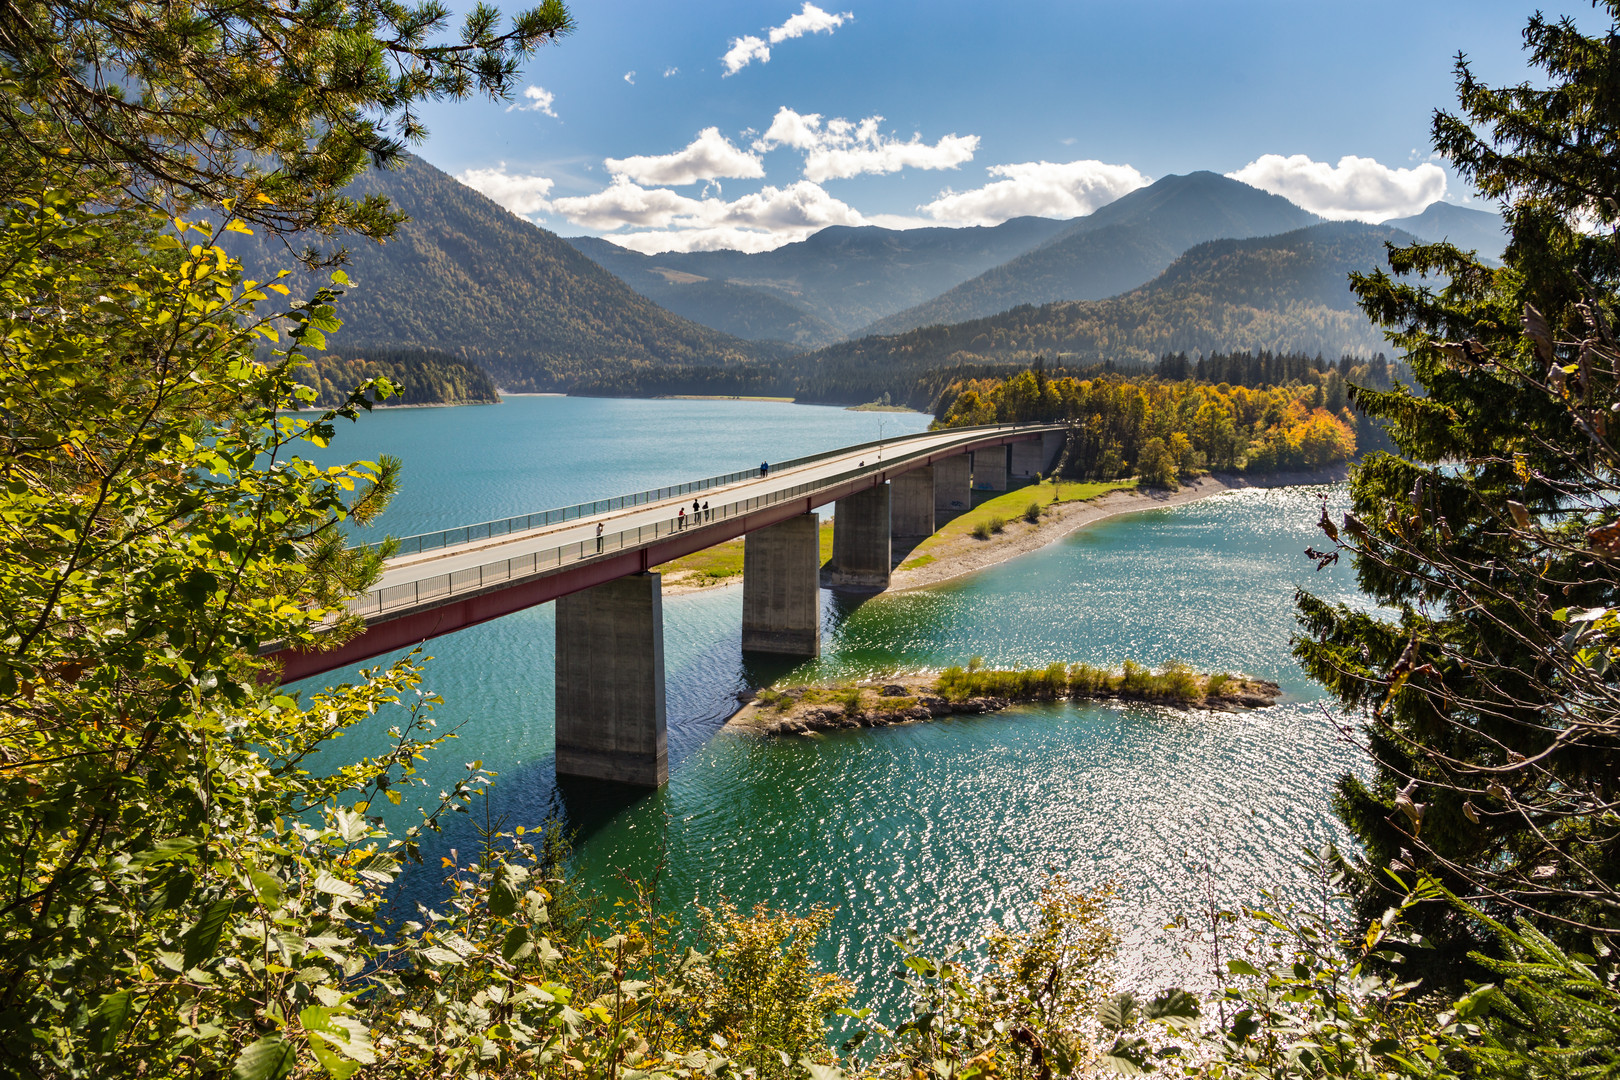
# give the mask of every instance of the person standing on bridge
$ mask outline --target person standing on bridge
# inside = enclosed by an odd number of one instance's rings
[[[760,471],[760,475],[763,477],[769,475],[769,466],[768,461],[761,462]]]
[[[693,520],[696,522],[701,523],[702,519],[701,506],[700,502],[696,499],[694,499],[693,506]]]
[[[604,524],[600,522],[596,525],[595,537],[596,541],[596,553],[600,555],[603,551],[604,540],[603,536],[604,532]]]
[[[710,510],[708,501],[704,501],[702,505],[702,514],[703,520],[707,521],[712,520],[712,514]]]
[[[678,512],[677,523],[678,529],[684,529],[686,524],[685,507],[681,507]]]

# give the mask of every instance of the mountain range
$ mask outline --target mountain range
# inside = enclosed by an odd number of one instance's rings
[[[386,244],[353,241],[346,270],[353,283],[337,305],[344,327],[330,339],[330,348],[341,352],[369,346],[435,350],[481,365],[507,390],[557,390],[608,374],[701,367],[739,367],[783,354],[674,315],[638,293],[561,238],[522,219],[417,157],[405,156],[396,169],[367,171],[345,191],[354,198],[383,194],[410,218]],[[227,247],[259,278],[295,264],[290,252],[275,242],[230,234]]]
[[[1505,239],[1498,216],[1442,203],[1383,227],[1321,220],[1286,200],[1209,172],[1167,177],[1071,222],[1021,217],[991,228],[897,230],[833,227],[774,251],[638,254],[592,237],[566,240],[515,215],[418,158],[407,158],[398,169],[367,173],[348,192],[357,198],[383,194],[411,218],[387,244],[356,243],[348,261],[352,285],[338,306],[346,326],[330,341],[333,350],[436,349],[485,368],[504,389],[633,395],[669,393],[788,394],[825,401],[912,400],[929,370],[1028,363],[1038,354],[1069,365],[1149,363],[1165,351],[1371,352],[1384,343],[1352,305],[1345,274],[1385,264],[1384,242],[1446,239],[1494,257]],[[232,248],[256,277],[294,262],[287,247],[234,236]]]

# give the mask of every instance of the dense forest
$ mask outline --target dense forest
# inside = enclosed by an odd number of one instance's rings
[[[342,299],[343,346],[365,346],[442,351],[482,367],[504,387],[516,391],[572,390],[582,380],[630,379],[624,373],[698,364],[724,369],[782,356],[785,348],[746,342],[664,311],[552,233],[518,217],[419,158],[402,154],[391,169],[370,169],[345,187],[345,195],[354,199],[385,198],[410,218],[386,244],[350,240],[347,273],[352,282]],[[222,243],[260,279],[295,264],[293,253],[311,239],[229,234]],[[329,239],[320,245],[330,251],[337,243]]]
[[[1108,480],[1135,473],[1151,484],[1170,487],[1181,478],[1209,470],[1246,471],[1316,470],[1347,461],[1356,454],[1356,420],[1347,405],[1343,378],[1335,366],[1322,381],[1260,387],[1110,376],[1083,379],[1065,375],[1053,378],[1038,366],[1010,378],[971,380],[950,386],[940,404],[942,426],[1062,420],[1072,425],[1060,468],[1063,476]]]
[[[378,403],[383,406],[484,403],[499,403],[500,396],[496,386],[485,371],[446,354],[427,350],[385,349],[365,349],[347,359],[333,353],[314,354],[297,376],[317,391],[316,406],[331,407],[345,400],[350,391],[368,379],[385,378],[395,386],[396,393]]]

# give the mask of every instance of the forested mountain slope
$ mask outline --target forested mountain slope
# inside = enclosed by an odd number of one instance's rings
[[[1023,216],[993,227],[900,229],[831,226],[802,241],[757,254],[734,251],[663,253],[650,257],[650,265],[715,281],[765,290],[827,322],[846,335],[879,319],[917,304],[1041,244],[1069,227],[1071,222]],[[591,245],[589,253],[599,253],[601,248]]]
[[[1344,222],[1318,225],[1278,236],[1208,242],[1190,249],[1151,283],[1115,299],[1027,305],[988,318],[841,343],[796,360],[801,397],[811,400],[867,401],[886,391],[897,400],[910,400],[924,373],[959,365],[1028,364],[1038,356],[1069,367],[1106,362],[1124,366],[1151,364],[1167,352],[1205,353],[1262,350],[1341,356],[1379,352],[1385,342],[1354,304],[1346,282],[1349,272],[1386,265],[1384,242],[1411,243],[1411,235],[1386,227]]]
[[[1436,242],[1447,240],[1463,250],[1474,250],[1485,257],[1499,262],[1507,241],[1504,220],[1500,215],[1436,201],[1416,216],[1384,221],[1384,225],[1406,231],[1422,240]]]
[[[839,329],[778,292],[759,287],[735,284],[663,267],[663,256],[646,256],[599,237],[569,237],[566,241],[625,282],[632,289],[670,311],[701,324],[748,340],[784,342],[802,349],[812,349],[840,340],[845,336]]]
[[[505,388],[515,390],[567,389],[640,370],[744,365],[773,352],[666,312],[552,233],[522,219],[420,159],[408,156],[396,171],[368,171],[347,189],[356,198],[382,193],[411,218],[386,245],[354,240],[348,273],[354,284],[338,305],[344,328],[330,340],[332,348],[347,352],[364,345],[439,350],[482,366]],[[232,236],[230,250],[257,272],[294,265],[289,252],[253,238]]]
[[[916,306],[874,323],[864,333],[895,334],[923,326],[954,323],[998,313],[1023,304],[1043,304],[1055,301],[1101,299],[1131,290],[1153,279],[1191,246],[1208,240],[1275,235],[1317,223],[1320,219],[1285,199],[1208,171],[1165,177],[1151,185],[1128,194],[1081,219],[1044,244]]]

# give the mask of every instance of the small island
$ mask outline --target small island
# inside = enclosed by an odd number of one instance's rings
[[[1140,702],[1181,709],[1231,712],[1272,706],[1282,694],[1278,683],[1248,676],[1222,673],[1200,674],[1180,662],[1156,671],[1127,660],[1119,669],[1056,663],[1037,669],[1011,670],[984,669],[976,659],[966,667],[952,666],[936,674],[924,673],[835,685],[766,688],[741,695],[745,703],[727,724],[734,729],[775,736],[796,735],[840,729],[881,727],[957,715],[970,715],[1001,711],[1016,703],[1059,700]]]

